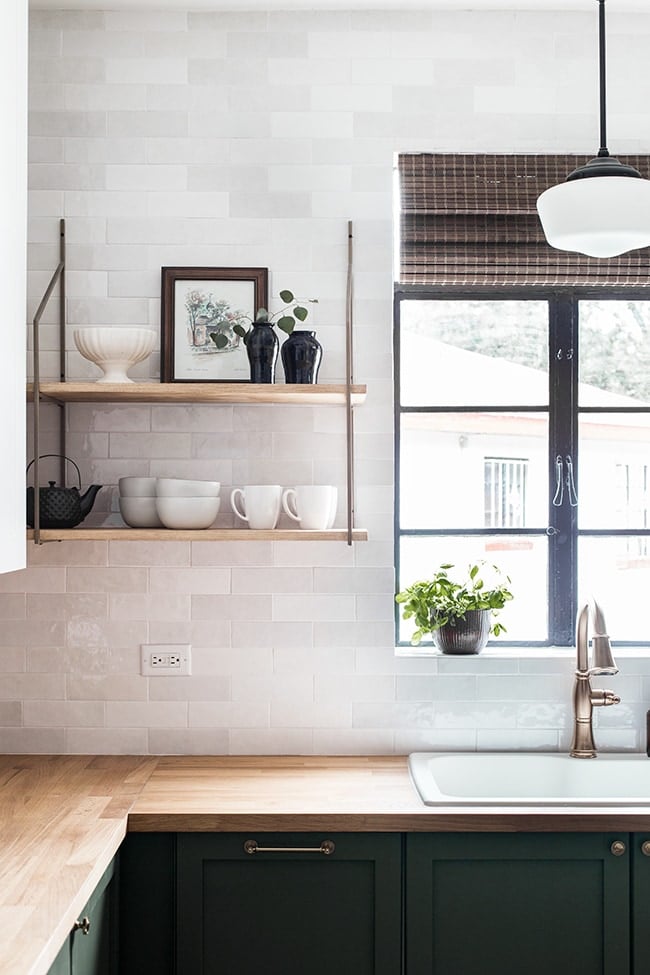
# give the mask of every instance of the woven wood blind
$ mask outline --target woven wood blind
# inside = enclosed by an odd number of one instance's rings
[[[564,181],[568,173],[591,158],[577,155],[425,154],[400,154],[398,163],[400,198],[400,284],[435,286],[641,286],[650,284],[650,247],[633,251],[615,258],[599,259],[553,249],[547,244],[536,210],[536,200],[544,189]],[[617,157],[638,169],[644,176],[650,173],[650,155]]]

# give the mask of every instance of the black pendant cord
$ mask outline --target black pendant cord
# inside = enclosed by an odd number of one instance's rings
[[[598,0],[599,6],[599,87],[600,109],[600,147],[598,153],[598,157],[609,156],[607,145],[606,120],[606,49],[605,26],[605,0]]]

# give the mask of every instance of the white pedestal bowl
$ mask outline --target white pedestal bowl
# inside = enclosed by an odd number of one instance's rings
[[[147,358],[153,350],[156,339],[156,332],[151,329],[143,327],[117,327],[90,326],[74,328],[73,335],[75,345],[82,356],[97,365],[103,371],[103,376],[96,381],[100,383],[133,383],[127,374],[128,370],[137,363]]]

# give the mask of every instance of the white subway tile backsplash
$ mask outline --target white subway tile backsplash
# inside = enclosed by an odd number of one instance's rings
[[[103,702],[75,701],[55,701],[32,700],[24,702],[23,718],[25,727],[45,727],[52,728],[59,727],[63,728],[72,727],[101,727],[105,725],[104,706]]]
[[[162,727],[166,728],[187,727],[188,723],[188,704],[184,702],[165,702],[149,701],[145,703],[129,701],[108,701],[106,705],[106,717],[108,725],[116,728],[125,727],[144,727],[151,728]]]
[[[189,727],[264,728],[269,728],[269,705],[258,702],[219,702],[218,700],[206,701],[194,700],[189,707]]]
[[[147,746],[136,751],[147,751],[152,754],[208,755],[225,754],[229,752],[230,734],[228,730],[211,727],[207,729],[198,728],[184,729],[153,728],[149,730],[147,738]]]
[[[320,382],[341,382],[345,373],[345,299],[348,219],[354,219],[355,297],[355,377],[369,386],[367,402],[355,412],[356,523],[371,533],[366,543],[292,542],[67,542],[28,548],[29,569],[0,577],[0,747],[7,751],[352,754],[441,749],[568,748],[573,661],[568,651],[483,654],[477,658],[395,655],[393,623],[392,163],[395,151],[590,151],[596,97],[586,83],[585,14],[564,12],[395,10],[207,11],[166,10],[32,11],[30,262],[29,312],[32,316],[57,260],[57,217],[68,218],[68,323],[160,325],[160,266],[267,266],[271,309],[278,309],[280,288],[320,299],[307,320],[325,347]],[[69,448],[86,478],[105,484],[89,520],[118,519],[116,480],[128,474],[216,479],[222,482],[220,524],[235,525],[228,504],[231,487],[252,483],[335,483],[340,490],[336,525],[345,524],[345,427],[343,410],[329,408],[77,405],[68,408]],[[599,747],[640,749],[650,685],[650,660],[621,654],[621,674],[602,683],[620,692],[624,703],[596,715]],[[636,100],[627,114],[611,119],[622,151],[645,151],[642,114],[647,92],[641,40],[650,32],[650,14],[626,15],[611,40],[619,54],[638,44],[625,81]],[[192,643],[193,676],[146,679],[139,675],[141,642]],[[58,376],[56,308],[45,314],[42,339],[44,375]],[[98,371],[68,341],[69,376],[96,378]],[[132,375],[157,381],[159,351]],[[56,435],[56,410],[42,410],[48,440]]]
[[[265,729],[263,733],[256,729],[233,729],[230,733],[230,750],[232,754],[253,755],[259,754],[262,741],[265,755],[308,755],[314,753],[314,731],[310,728],[277,728]]]
[[[3,753],[11,754],[15,753],[20,754],[26,753],[31,754],[46,754],[65,753],[66,749],[65,739],[66,731],[62,728],[36,728],[13,727],[9,728],[0,728],[0,748]],[[80,752],[87,751],[83,747]],[[92,748],[87,750],[93,752]]]

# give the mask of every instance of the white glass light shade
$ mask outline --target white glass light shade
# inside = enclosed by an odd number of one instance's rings
[[[607,175],[572,180],[545,190],[537,200],[537,208],[547,242],[555,248],[601,258],[613,257],[634,249],[650,245],[650,181],[642,178]]]

